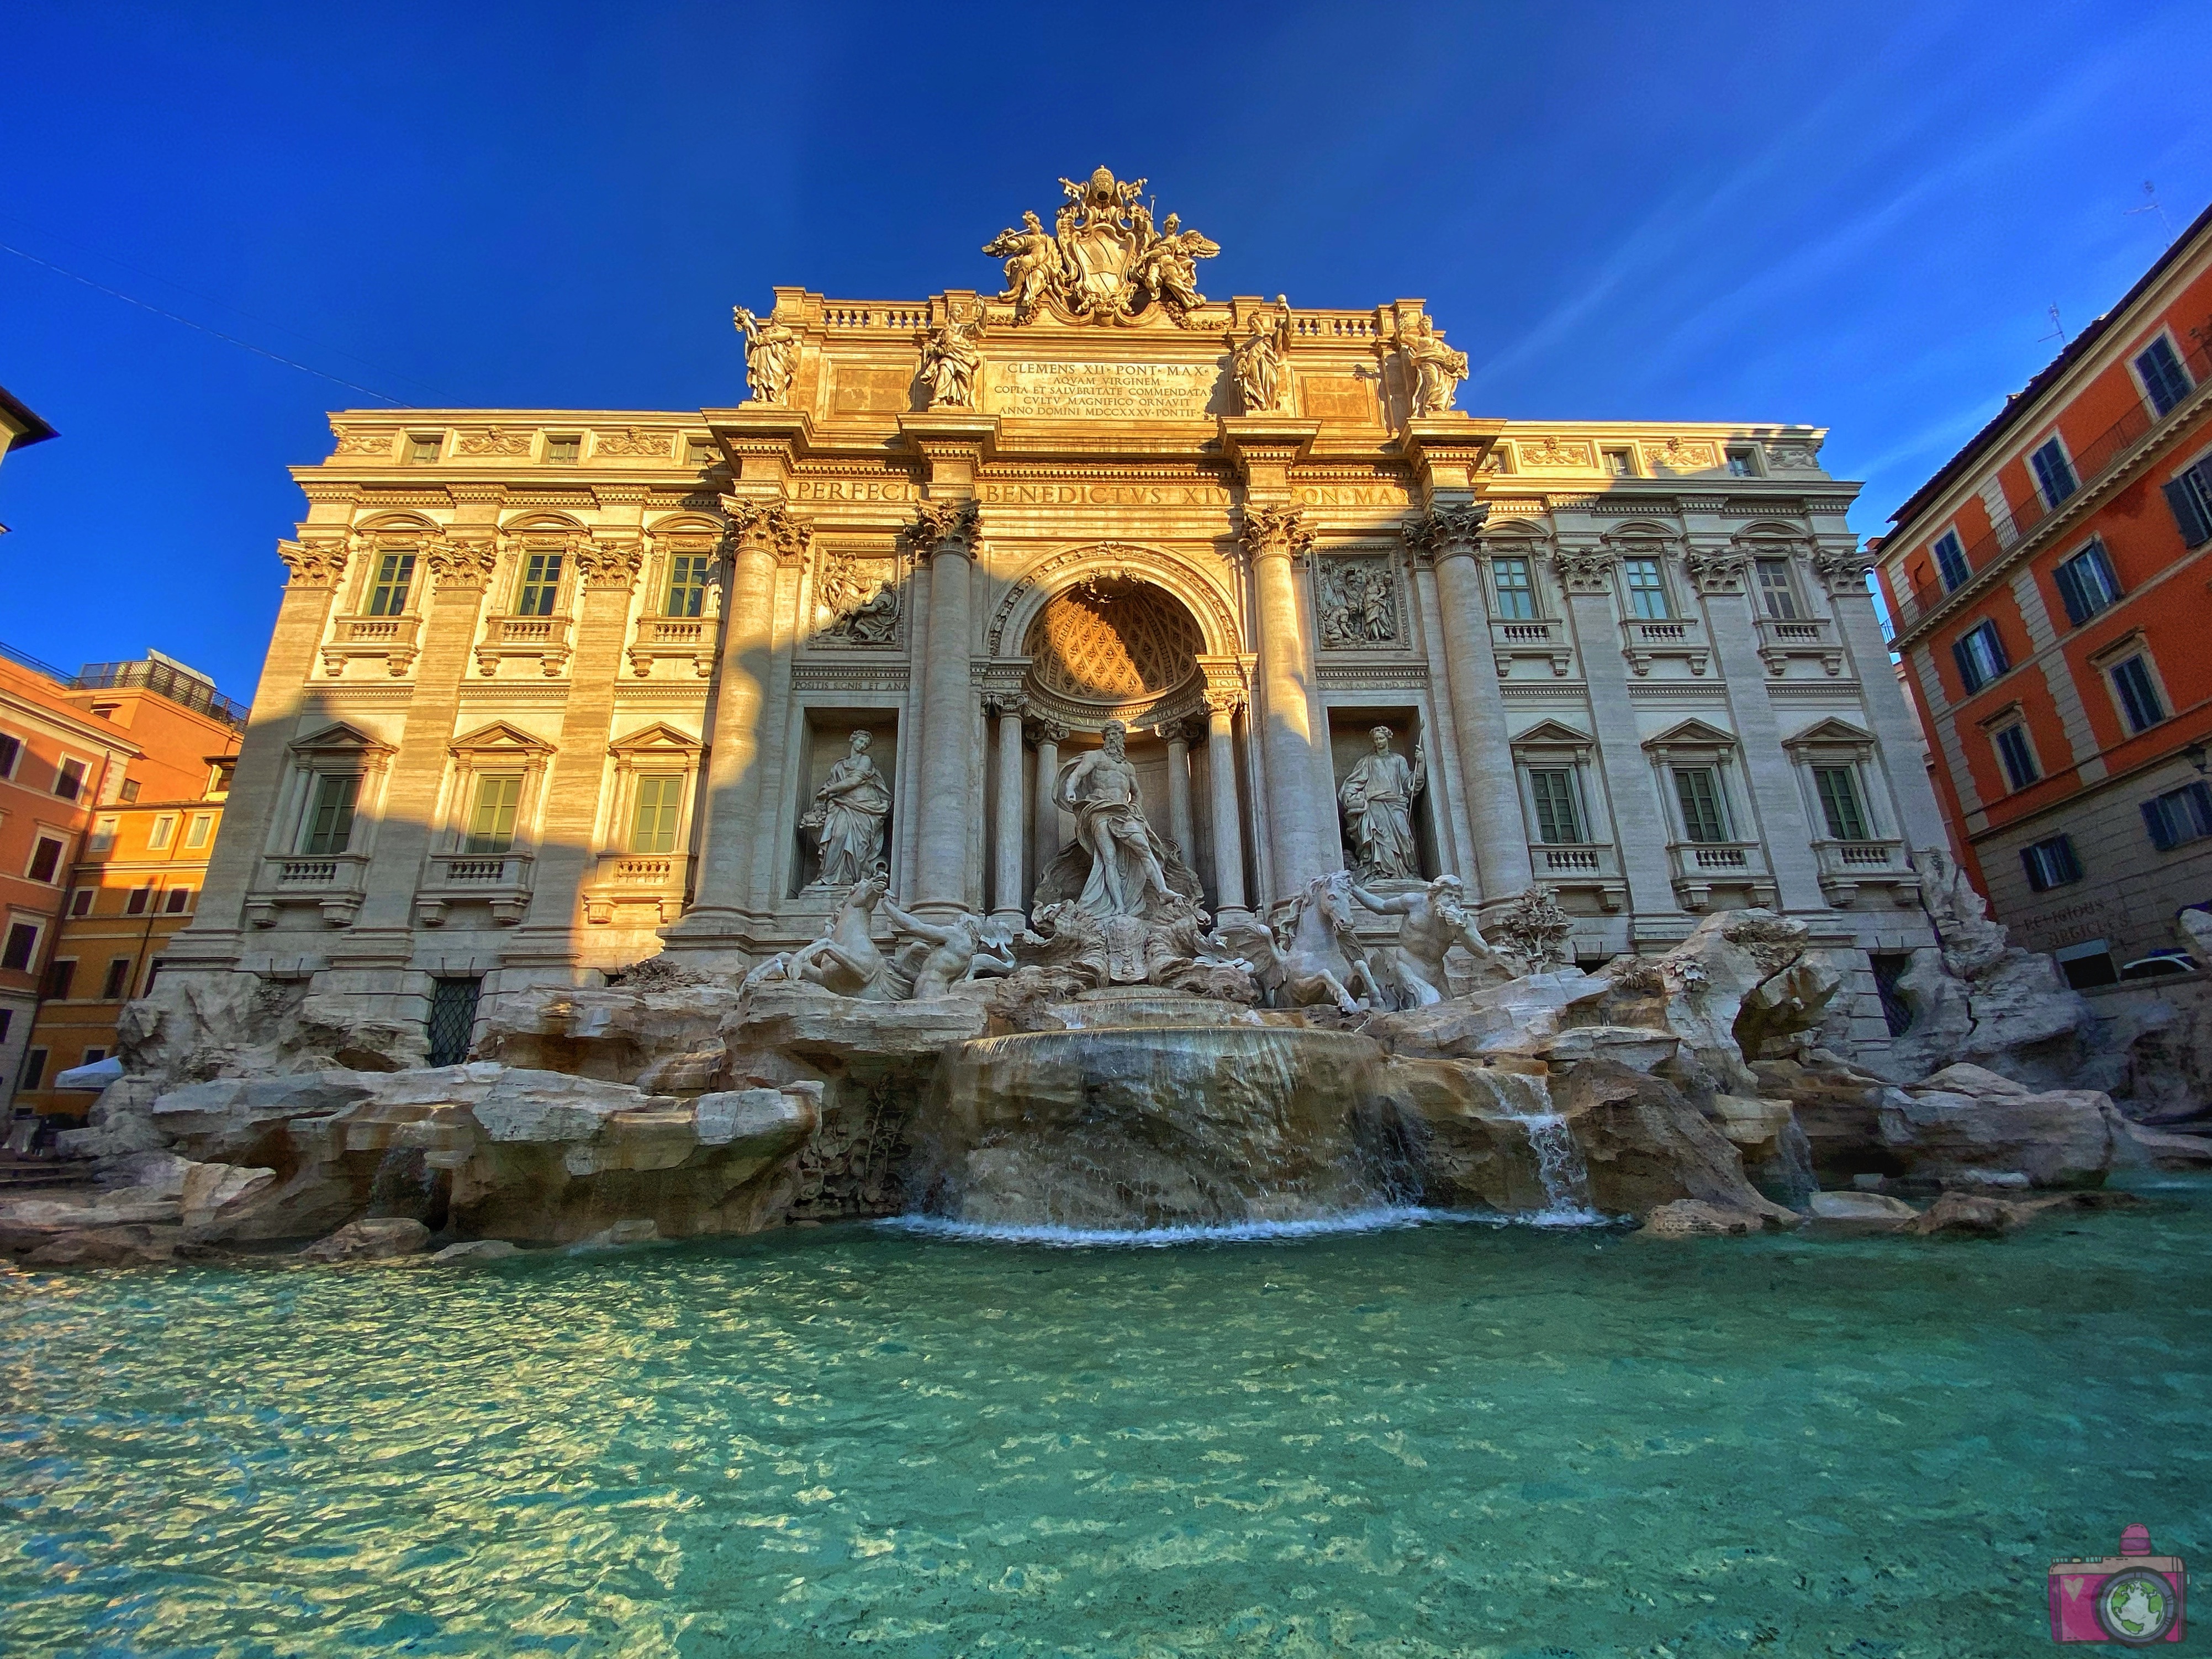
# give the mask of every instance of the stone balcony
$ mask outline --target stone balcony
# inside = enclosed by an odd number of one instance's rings
[[[1828,677],[1839,676],[1844,664],[1844,651],[1837,640],[1832,622],[1824,618],[1779,619],[1759,615],[1756,619],[1759,655],[1771,676],[1783,676],[1791,659],[1817,659]]]
[[[571,653],[568,617],[489,617],[475,651],[479,675],[489,678],[496,674],[502,662],[510,659],[533,660],[546,678],[556,678],[565,672]]]
[[[442,926],[454,902],[488,902],[494,920],[503,926],[521,921],[529,905],[534,854],[511,849],[504,853],[472,854],[465,852],[432,854],[427,879],[415,895],[416,923],[428,927]]]
[[[673,923],[683,913],[690,874],[690,855],[684,854],[650,854],[608,853],[601,854],[584,893],[583,904],[586,921],[595,925],[611,925],[625,907],[651,907],[656,924]]]
[[[274,927],[285,906],[315,906],[329,927],[349,927],[357,916],[365,892],[365,876],[369,860],[367,854],[346,853],[333,854],[265,854],[261,879],[246,900],[247,920],[256,927]]]
[[[697,678],[710,678],[715,665],[717,618],[709,617],[641,617],[627,655],[632,672],[638,678],[651,678],[659,660],[665,659],[690,661]]]
[[[1535,843],[1529,848],[1532,866],[1538,883],[1562,891],[1583,890],[1594,894],[1603,910],[1617,911],[1626,904],[1627,891],[1617,848],[1610,843]]]
[[[1853,906],[1863,885],[1881,885],[1893,890],[1893,902],[1899,896],[1896,890],[1917,888],[1918,881],[1903,840],[1815,840],[1810,843],[1816,858],[1819,883],[1828,902],[1840,908]]]
[[[1668,848],[1674,889],[1685,910],[1701,911],[1710,907],[1714,888],[1748,889],[1753,904],[1771,908],[1777,902],[1777,889],[1760,843],[1744,842],[1671,842]]]
[[[1685,661],[1692,675],[1703,676],[1711,660],[1711,649],[1702,619],[1686,618],[1628,618],[1622,621],[1623,654],[1635,676],[1646,677],[1654,660],[1670,658]]]
[[[419,653],[419,635],[422,618],[413,614],[380,617],[339,617],[333,621],[331,635],[321,648],[322,670],[328,678],[342,678],[356,660],[380,665],[391,678],[403,677],[409,672]]]
[[[1565,619],[1556,617],[1509,619],[1492,618],[1490,625],[1497,671],[1501,678],[1509,675],[1514,659],[1532,659],[1547,661],[1553,676],[1565,678],[1571,671],[1574,656]]]

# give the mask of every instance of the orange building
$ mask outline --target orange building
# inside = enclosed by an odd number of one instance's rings
[[[58,1094],[44,1087],[58,1072],[81,1063],[85,1048],[112,1052],[116,1017],[125,996],[106,996],[116,956],[133,957],[119,991],[137,996],[159,942],[185,922],[198,881],[184,872],[204,866],[245,711],[218,696],[205,678],[155,652],[141,661],[89,665],[75,676],[0,647],[0,1109],[82,1115],[94,1097]],[[93,969],[85,950],[114,946]]]
[[[2127,964],[2175,945],[2178,911],[2212,902],[2212,210],[2206,210],[2110,312],[2093,323],[1899,510],[1893,532],[1876,544],[1879,575],[1934,757],[1933,777],[1959,852],[2020,945],[2053,952],[2077,986],[2111,982]]]

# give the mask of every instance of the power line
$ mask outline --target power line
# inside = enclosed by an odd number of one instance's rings
[[[405,406],[408,402],[309,366],[138,299],[7,243],[0,242],[0,251],[9,252],[133,306],[248,350],[270,360],[397,406]]]

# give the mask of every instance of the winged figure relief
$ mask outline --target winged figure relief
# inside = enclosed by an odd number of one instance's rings
[[[1035,211],[1024,211],[1022,228],[1008,228],[981,250],[987,255],[1004,259],[1005,289],[998,298],[1015,304],[1017,322],[1025,322],[1034,315],[1037,306],[1062,272],[1060,250],[1053,235],[1046,233]]]

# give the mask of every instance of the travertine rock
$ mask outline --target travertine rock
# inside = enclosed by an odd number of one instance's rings
[[[1698,1200],[1677,1200],[1653,1207],[1636,1235],[1664,1240],[1706,1236],[1742,1236],[1763,1231],[1773,1223],[1762,1212],[1720,1206]]]
[[[1854,1190],[1817,1192],[1810,1195],[1808,1208],[1814,1226],[1823,1232],[1887,1232],[1899,1231],[1915,1219],[1918,1213],[1911,1205],[1881,1194]]]
[[[267,1167],[248,1168],[218,1163],[191,1163],[185,1167],[179,1188],[180,1217],[185,1228],[198,1231],[216,1225],[224,1212],[246,1204],[276,1181],[276,1170]]]
[[[173,1258],[181,1237],[179,1229],[130,1224],[59,1232],[29,1252],[24,1261],[32,1267],[96,1267],[158,1265]]]
[[[1551,1089],[1553,1109],[1565,1119],[1584,1155],[1592,1205],[1603,1212],[1645,1214],[1677,1199],[1699,1199],[1721,1209],[1759,1215],[1775,1225],[1795,1225],[1792,1212],[1761,1195],[1747,1180],[1736,1147],[1672,1084],[1607,1060],[1595,1059],[1577,1068]]]
[[[520,1248],[502,1239],[478,1239],[449,1245],[434,1253],[429,1259],[435,1264],[454,1266],[474,1265],[506,1259],[521,1254]]]
[[[2090,1091],[2034,1091],[1978,1066],[1962,1063],[1948,1066],[1915,1085],[1884,1091],[1880,1112],[1881,1139],[1914,1178],[1939,1180],[1975,1171],[2017,1172],[2039,1187],[2100,1185],[2112,1164],[2122,1121],[2107,1096]]]
[[[332,1262],[381,1259],[414,1255],[427,1249],[430,1237],[429,1230],[419,1222],[400,1217],[355,1220],[303,1250],[301,1255],[307,1260]]]

